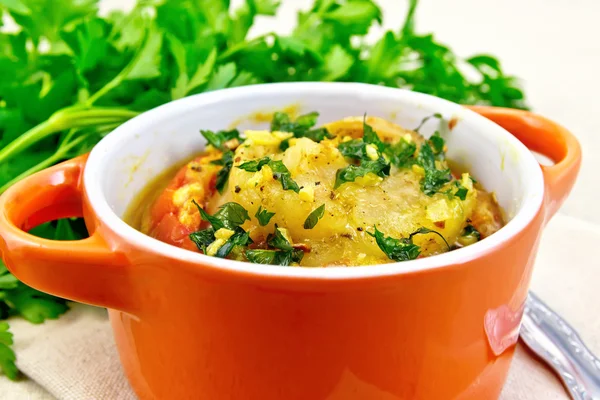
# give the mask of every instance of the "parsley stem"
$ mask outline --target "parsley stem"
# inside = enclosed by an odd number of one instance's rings
[[[20,136],[0,150],[0,163],[4,162],[38,142],[53,134],[70,128],[122,123],[138,114],[137,112],[119,108],[95,108],[87,109],[76,106],[62,109],[53,114],[49,119],[32,128]]]

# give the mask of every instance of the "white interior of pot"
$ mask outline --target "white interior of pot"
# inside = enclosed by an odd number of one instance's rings
[[[433,97],[402,90],[357,84],[298,83],[265,85],[226,90],[195,96],[170,103],[148,112],[126,123],[107,136],[93,151],[86,166],[85,185],[93,204],[97,201],[109,207],[118,217],[122,217],[135,196],[155,177],[166,169],[202,151],[206,142],[199,132],[202,129],[217,130],[230,128],[235,122],[240,129],[268,128],[268,123],[257,123],[247,118],[254,113],[275,111],[293,105],[302,113],[316,111],[320,113],[319,123],[365,114],[385,118],[407,128],[415,128],[423,118],[440,112],[446,121],[441,123],[432,118],[420,131],[427,137],[438,129],[447,142],[448,158],[469,171],[487,190],[495,192],[499,202],[510,220],[527,207],[532,215],[540,207],[543,194],[543,181],[539,166],[529,151],[506,131],[482,117],[455,104]],[[458,121],[451,131],[447,127],[447,121],[455,117]]]

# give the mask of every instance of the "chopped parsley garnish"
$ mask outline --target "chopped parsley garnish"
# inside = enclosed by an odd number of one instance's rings
[[[388,258],[394,261],[404,261],[416,259],[420,254],[420,247],[412,243],[412,237],[407,238],[397,239],[391,237],[387,237],[374,226],[375,231],[372,233],[367,231],[368,234],[375,238],[376,242],[381,250],[388,256]]]
[[[267,239],[267,245],[278,250],[258,249],[249,249],[244,253],[249,261],[254,263],[287,266],[291,265],[293,263],[298,263],[302,260],[304,253],[301,249],[294,249],[293,245],[288,240],[284,235],[282,229],[275,226],[275,234],[270,234]]]
[[[361,139],[354,139],[344,142],[343,142],[338,145],[338,149],[344,157],[350,158],[356,160],[360,160],[367,157],[366,150],[366,146],[365,142]]]
[[[240,246],[244,247],[252,243],[252,241],[249,236],[249,233],[245,231],[240,227],[237,227],[234,234],[219,248],[215,255],[216,257],[223,258],[227,257],[232,250],[236,246]]]
[[[399,168],[407,168],[413,165],[416,161],[414,156],[417,148],[417,146],[415,142],[405,140],[403,137],[400,141],[394,144],[391,144],[386,148],[385,153],[389,158],[392,164]]]
[[[273,173],[273,178],[280,181],[283,189],[286,190],[291,190],[297,193],[301,190],[298,185],[291,177],[291,173],[287,168],[282,161],[278,160],[276,161],[270,161],[268,165],[272,169]]]
[[[206,139],[208,143],[217,149],[224,151],[229,150],[225,145],[227,142],[233,139],[237,139],[239,144],[242,142],[239,131],[236,129],[233,130],[227,131],[223,130],[215,132],[208,130],[201,130],[200,132]]]
[[[454,194],[454,195],[463,201],[466,199],[468,193],[468,189],[461,185],[460,182],[456,181],[458,182],[457,185],[458,189]]]
[[[290,172],[281,160],[272,160],[268,157],[262,157],[264,158],[243,163],[237,167],[250,172],[257,172],[261,170],[263,166],[268,165],[273,172],[273,178],[280,181],[283,189],[286,190],[291,190],[297,193],[301,190],[300,189],[296,182],[291,178],[291,174]]]
[[[233,202],[226,203],[220,206],[218,211],[214,215],[210,215],[194,200],[192,200],[200,212],[202,219],[210,223],[215,231],[222,228],[226,228],[232,230],[241,225],[247,220],[250,220],[248,212],[243,206],[237,203]]]
[[[325,208],[325,204],[322,204],[321,206],[317,208],[309,214],[304,223],[304,229],[310,229],[314,228],[320,219],[324,216]]]
[[[390,164],[381,157],[377,160],[373,161],[370,160],[362,161],[360,165],[350,165],[337,171],[336,176],[336,180],[334,185],[334,189],[338,188],[343,184],[349,182],[354,182],[356,178],[364,176],[370,172],[382,177],[388,176],[390,172]]]
[[[443,235],[436,231],[423,227],[410,234],[408,238],[395,239],[391,237],[387,237],[374,226],[375,231],[372,233],[367,231],[368,234],[376,239],[376,242],[380,248],[390,259],[398,262],[403,261],[414,260],[420,255],[421,251],[419,246],[413,243],[413,237],[419,234],[426,234],[433,233],[441,237],[450,251],[450,247]]]
[[[425,175],[421,182],[421,189],[426,195],[431,196],[438,192],[441,187],[452,180],[452,177],[450,169],[446,169],[438,170],[435,163],[435,156],[430,144],[426,142],[421,146],[417,160],[417,162],[424,170]]]
[[[189,234],[190,239],[197,247],[200,250],[205,254],[207,253],[207,247],[216,240],[215,235],[215,229],[211,227]]]
[[[255,215],[261,226],[267,226],[271,219],[275,214],[274,212],[270,212],[265,209],[261,205],[257,211]]]
[[[232,202],[223,204],[216,213],[211,216],[194,200],[191,200],[200,212],[202,219],[210,223],[211,227],[189,234],[190,240],[195,243],[199,250],[206,254],[208,247],[218,239],[215,236],[218,230],[224,228],[234,232],[217,251],[215,257],[226,258],[235,246],[246,246],[252,243],[248,233],[240,226],[247,220],[250,220],[247,210],[238,203]]]
[[[276,226],[274,234],[270,234],[267,239],[267,244],[272,247],[285,251],[289,251],[293,250],[293,246],[283,234],[281,229]]]
[[[258,159],[245,162],[236,167],[243,170],[244,170],[248,172],[257,172],[261,170],[263,166],[268,164],[271,160],[269,157],[265,157]]]
[[[253,263],[283,266],[288,266],[294,263],[299,263],[302,259],[305,253],[301,250],[283,251],[256,249],[251,249],[244,252],[248,260]]]
[[[222,193],[227,183],[233,164],[234,153],[231,151],[225,151],[223,154],[221,159],[210,162],[215,165],[220,165],[223,167],[218,171],[215,186],[219,193]]]
[[[443,160],[445,157],[445,150],[444,152],[445,145],[445,141],[440,135],[438,131],[437,131],[427,140],[430,145],[434,154],[438,160]]]
[[[382,142],[370,125],[366,124],[366,114],[363,123],[363,138],[341,143],[338,148],[344,156],[358,161],[358,165],[352,164],[337,171],[334,189],[336,189],[346,182],[354,182],[356,178],[364,176],[369,173],[373,173],[381,177],[389,176],[390,170],[390,163],[382,155],[386,150],[388,146]],[[371,159],[368,155],[367,145],[372,145],[376,147],[378,152],[376,160]]]
[[[419,131],[425,124],[425,123],[431,119],[435,118],[440,120],[444,118],[443,117],[440,113],[435,113],[431,115],[424,118],[423,119],[419,125],[414,129],[415,132],[419,132]]]
[[[466,198],[468,194],[468,189],[463,186],[461,182],[462,181],[456,180],[454,182],[454,186],[458,190],[454,191],[453,192],[453,188],[450,188],[442,193],[446,194],[449,200],[452,200],[456,197],[463,201],[467,199]]]
[[[481,238],[481,234],[473,225],[469,224],[464,228],[464,229],[461,235],[462,236],[471,236],[475,237],[478,242]]]
[[[320,128],[312,129],[316,124],[319,113],[317,112],[313,112],[299,116],[293,122],[288,114],[281,112],[276,112],[273,116],[271,124],[271,131],[276,131],[289,132],[293,134],[295,138],[306,137],[316,142],[319,142],[325,139],[331,139],[335,136],[331,134],[324,128]],[[289,139],[285,139],[280,145],[280,150],[285,151],[289,146]]]

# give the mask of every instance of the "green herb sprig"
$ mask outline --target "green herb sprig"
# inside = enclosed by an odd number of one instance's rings
[[[420,255],[421,251],[419,246],[413,243],[413,237],[419,234],[428,234],[432,233],[441,237],[450,251],[450,247],[443,235],[436,231],[423,227],[413,232],[406,238],[397,239],[386,236],[374,226],[374,233],[366,231],[370,236],[374,237],[379,247],[388,257],[390,259],[398,262],[412,260],[416,259]]]

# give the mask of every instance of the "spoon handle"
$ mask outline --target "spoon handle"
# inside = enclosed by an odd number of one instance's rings
[[[600,400],[600,361],[586,346],[577,333],[568,323],[552,310],[534,294],[530,292],[526,304],[520,334],[521,338],[529,348],[545,361],[559,376],[573,400]]]

